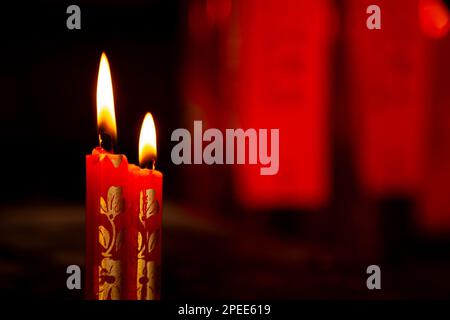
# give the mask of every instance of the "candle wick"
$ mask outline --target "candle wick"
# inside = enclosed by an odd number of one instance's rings
[[[156,163],[155,159],[152,159],[148,161],[145,167],[146,168],[153,170],[155,170],[155,161]]]
[[[107,151],[111,153],[113,153],[113,141],[112,137],[108,134],[102,131],[100,131],[99,134],[99,141],[100,147]]]
[[[155,170],[155,165],[156,161],[155,159],[151,159],[151,160],[146,161],[140,164],[141,168],[153,170]]]

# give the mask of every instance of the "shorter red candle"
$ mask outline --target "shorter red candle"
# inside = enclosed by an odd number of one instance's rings
[[[156,158],[156,132],[153,119],[150,113],[147,113],[142,126],[139,144],[139,160],[141,168],[134,165],[129,165],[128,181],[126,191],[126,198],[128,202],[126,206],[126,232],[127,254],[125,294],[124,298],[134,300],[155,300],[160,299],[161,248],[162,200],[162,185],[163,177],[162,173],[154,169]]]

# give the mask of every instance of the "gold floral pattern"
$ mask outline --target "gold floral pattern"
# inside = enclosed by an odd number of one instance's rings
[[[158,273],[156,261],[147,261],[147,258],[156,246],[159,239],[159,229],[151,233],[146,230],[144,234],[138,231],[137,278],[137,300],[152,300],[156,298]],[[154,189],[148,189],[140,192],[140,203],[139,218],[141,225],[145,228],[146,220],[159,212],[159,206]]]
[[[123,207],[122,187],[111,186],[108,190],[107,195],[107,200],[100,196],[100,213],[106,216],[107,220],[109,221],[110,229],[100,224],[98,231],[100,244],[103,249],[101,253],[104,258],[101,260],[99,268],[99,289],[98,298],[99,300],[120,299],[121,277],[121,265],[120,260],[112,258],[114,253],[118,253],[121,246],[122,238],[122,232],[116,233],[116,227],[115,218],[122,213]]]
[[[139,278],[138,276],[137,297],[138,300],[154,300],[156,297],[156,265],[155,261],[150,261],[146,262],[145,259],[138,259],[138,270]]]
[[[103,258],[101,264],[99,267],[99,300],[119,300],[120,298],[121,270],[121,265],[119,260],[114,260],[110,258]]]
[[[147,190],[142,190],[140,193],[140,203],[139,218],[141,222],[141,223],[145,224],[145,219],[147,219],[153,215],[159,212],[159,204],[157,200],[156,199],[156,194],[154,189],[145,189]]]

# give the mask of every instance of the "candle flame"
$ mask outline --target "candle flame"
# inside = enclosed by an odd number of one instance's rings
[[[106,54],[103,52],[101,56],[97,84],[97,118],[98,130],[109,135],[114,142],[117,136],[116,121],[115,117],[114,104],[114,99],[112,85],[112,81],[109,64]]]
[[[148,112],[145,117],[142,124],[139,141],[139,162],[141,166],[144,166],[153,161],[153,166],[156,159],[157,152],[156,137],[156,131],[154,121],[152,115]]]

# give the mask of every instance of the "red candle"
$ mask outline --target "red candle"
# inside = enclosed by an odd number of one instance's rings
[[[106,55],[103,53],[101,58],[97,84],[97,117],[100,143],[100,147],[95,148],[91,155],[86,156],[86,264],[86,284],[85,289],[87,298],[103,300],[120,299],[121,295],[121,278],[123,247],[122,243],[124,236],[124,197],[126,184],[128,176],[128,163],[125,155],[116,155],[112,153],[116,135],[116,124],[114,110],[114,102],[109,64]]]
[[[141,167],[130,165],[126,192],[127,206],[126,216],[127,220],[126,224],[127,262],[125,276],[126,280],[125,287],[125,298],[135,300],[154,300],[160,298],[161,237],[162,210],[162,173],[154,169],[156,157],[156,132],[152,115],[148,113],[143,122],[139,143],[139,162]]]

